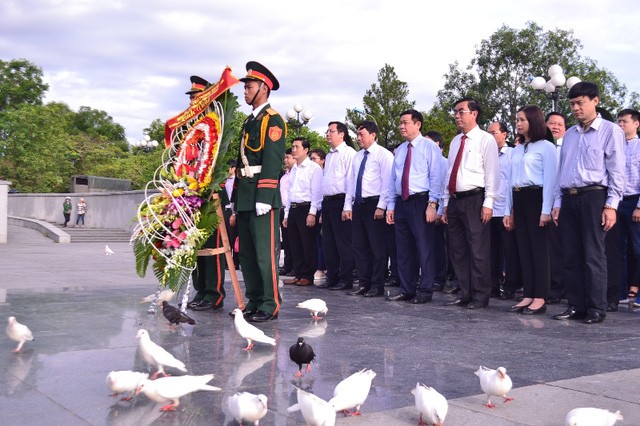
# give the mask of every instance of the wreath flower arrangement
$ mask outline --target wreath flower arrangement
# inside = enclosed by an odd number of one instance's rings
[[[139,276],[144,277],[150,265],[161,286],[177,291],[188,281],[197,261],[198,251],[217,228],[219,220],[216,210],[218,202],[211,194],[228,175],[228,168],[225,161],[217,167],[217,157],[226,153],[233,132],[225,132],[225,123],[230,126],[233,115],[238,105],[236,98],[227,91],[222,94],[220,101],[213,99],[206,109],[196,111],[188,120],[177,120],[173,130],[166,137],[168,147],[164,151],[162,161],[153,178],[145,187],[145,198],[138,208],[137,222],[131,238],[136,259],[136,269]]]

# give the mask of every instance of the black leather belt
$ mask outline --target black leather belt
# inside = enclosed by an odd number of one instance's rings
[[[345,195],[344,193],[339,193],[341,194],[328,195],[323,197],[323,201],[329,201],[343,199],[344,201]]]
[[[474,189],[466,191],[459,191],[450,195],[454,198],[459,199],[479,194],[484,193],[484,188],[474,188]]]
[[[536,189],[537,190],[542,189],[542,186],[538,185],[532,185],[528,186],[518,187],[513,187],[513,191],[516,192],[518,192],[532,190]]]
[[[416,198],[420,197],[427,196],[429,195],[429,191],[424,191],[416,193],[409,195],[410,196],[406,199],[408,200],[402,200],[402,199],[401,195],[398,195],[397,198],[403,201],[406,201]]]
[[[633,195],[628,195],[623,197],[623,201],[637,200],[640,196],[640,194],[635,194]]]
[[[379,199],[379,195],[375,196],[366,197],[362,198],[362,202],[375,201],[373,200],[378,201]]]
[[[292,202],[289,207],[293,209],[303,207],[310,206],[311,202],[300,202],[294,203]]]
[[[583,194],[581,193],[597,190],[605,190],[609,189],[605,186],[601,185],[592,185],[583,187],[575,188],[562,188],[562,194],[565,195],[573,196]]]

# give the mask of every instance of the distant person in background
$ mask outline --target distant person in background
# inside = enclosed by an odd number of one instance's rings
[[[281,209],[280,214],[280,218],[282,241],[282,249],[284,252],[283,266],[278,273],[282,276],[295,275],[292,270],[292,256],[289,237],[287,228],[281,225],[284,219],[284,209]],[[287,148],[285,151],[284,166],[283,174],[280,178],[280,188],[282,204],[286,205],[288,201],[289,195],[291,172],[292,167],[296,162],[292,155],[291,148]]]
[[[71,213],[72,209],[72,204],[71,199],[70,197],[66,197],[64,202],[63,203],[63,213],[65,221],[64,222],[64,227],[66,228],[68,223],[70,220]]]
[[[322,204],[317,213],[317,233],[316,240],[318,257],[317,260],[317,269],[314,275],[314,280],[323,281],[326,279],[326,264],[324,255],[323,244],[322,217]],[[326,153],[324,150],[317,148],[309,151],[309,158],[320,166],[324,170],[325,165]]]
[[[80,227],[84,228],[85,222],[85,216],[87,209],[87,205],[84,199],[85,198],[80,198],[80,199],[77,205],[77,211],[76,228],[80,226]]]
[[[223,213],[227,230],[228,238],[233,258],[235,269],[239,269],[238,253],[236,249],[237,229],[235,226],[235,216],[232,221],[231,217],[234,216],[232,206],[230,201],[222,205],[224,212]],[[231,159],[228,161],[229,169],[229,176],[224,183],[224,187],[228,200],[231,200],[233,190],[233,186],[235,182],[236,166],[237,163],[235,159]]]

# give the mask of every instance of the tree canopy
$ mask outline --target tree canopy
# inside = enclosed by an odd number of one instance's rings
[[[378,139],[379,144],[386,147],[393,147],[399,145],[403,140],[399,132],[398,125],[400,114],[407,109],[414,108],[415,101],[408,101],[409,89],[407,83],[399,79],[393,66],[387,64],[378,72],[377,83],[372,83],[371,87],[366,92],[363,98],[364,110],[346,109],[346,121],[351,130],[355,132],[355,126],[366,119],[373,119],[378,125],[380,132]]]
[[[24,59],[15,59],[17,60],[6,61],[0,60],[0,111],[23,104],[36,105],[41,105],[45,93],[48,89],[48,85],[43,82],[43,73],[41,69],[35,65]]]

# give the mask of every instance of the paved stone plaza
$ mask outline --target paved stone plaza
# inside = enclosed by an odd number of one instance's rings
[[[172,332],[161,314],[147,315],[148,304],[138,304],[140,298],[153,292],[157,286],[152,274],[144,279],[136,276],[131,246],[124,243],[109,244],[116,255],[105,256],[103,243],[56,244],[32,230],[9,226],[9,243],[0,247],[0,318],[12,315],[32,329],[36,341],[27,342],[20,355],[10,352],[16,345],[3,334],[0,344],[0,407],[3,425],[149,424],[236,425],[226,407],[226,397],[239,390],[266,394],[270,410],[261,425],[303,425],[301,412],[288,413],[285,409],[296,402],[294,384],[328,400],[338,382],[359,369],[372,368],[377,374],[361,417],[345,418],[339,412],[337,424],[396,425],[418,424],[418,415],[410,391],[418,380],[439,390],[450,401],[446,425],[563,425],[566,412],[582,405],[621,411],[625,418],[621,425],[640,425],[640,360],[639,313],[625,308],[608,315],[604,323],[590,326],[577,322],[554,321],[551,316],[564,310],[564,305],[551,306],[545,315],[528,317],[504,312],[511,302],[492,299],[489,309],[476,311],[442,305],[452,297],[438,292],[432,304],[420,305],[349,296],[344,293],[313,288],[289,286],[282,288],[283,306],[279,319],[258,326],[279,342],[275,348],[257,343],[253,352],[242,351],[247,342],[238,336],[227,313],[234,308],[231,283],[227,282],[228,295],[223,312],[188,312],[197,322],[196,326],[182,325]],[[147,329],[152,339],[185,363],[190,374],[216,374],[211,384],[222,388],[222,392],[200,392],[184,397],[176,412],[160,413],[159,406],[141,395],[126,403],[111,397],[104,378],[112,370],[148,371],[137,350],[136,332],[141,328]],[[486,408],[475,371],[480,366],[505,367],[514,382],[513,401],[504,405],[498,397],[495,410]],[[299,380],[294,377],[297,368],[288,358],[288,348],[302,335],[318,355],[312,371]],[[326,318],[314,323],[307,312],[295,308],[296,303],[314,297],[324,298],[330,308]]]

